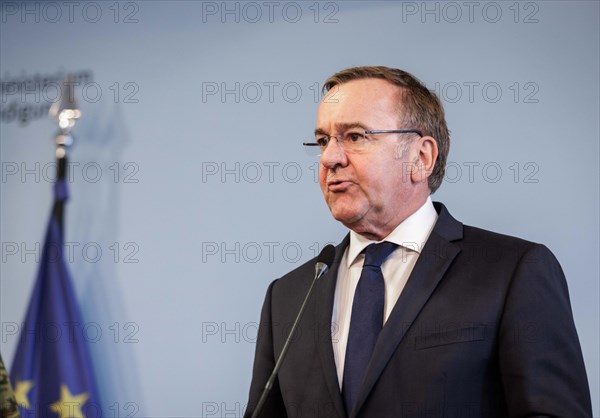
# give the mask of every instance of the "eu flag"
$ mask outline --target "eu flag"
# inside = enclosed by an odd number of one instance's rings
[[[92,418],[102,416],[101,406],[94,378],[85,332],[85,325],[82,320],[71,281],[63,256],[62,209],[68,195],[66,180],[60,176],[54,185],[54,205],[47,230],[36,280],[24,323],[21,330],[18,346],[11,370],[11,376],[22,417],[75,418]],[[64,169],[66,162],[64,158],[58,164]]]

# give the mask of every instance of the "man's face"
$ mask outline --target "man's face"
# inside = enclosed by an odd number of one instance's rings
[[[388,235],[398,224],[423,204],[428,192],[423,193],[423,182],[414,182],[409,170],[418,159],[419,141],[414,138],[414,134],[379,134],[371,136],[374,140],[364,150],[347,152],[332,138],[320,159],[319,179],[322,192],[334,218],[349,228],[372,239],[381,239]],[[324,98],[319,107],[317,117],[317,131],[330,135],[341,135],[348,131],[410,129],[415,127],[400,126],[401,112],[399,101],[399,89],[389,82],[379,79],[359,79],[333,87]]]

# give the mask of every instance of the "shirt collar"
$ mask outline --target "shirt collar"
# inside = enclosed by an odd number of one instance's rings
[[[386,237],[381,241],[387,241],[395,243],[409,250],[420,253],[432,230],[437,220],[438,215],[429,196],[425,203],[416,211],[403,221]],[[368,245],[378,242],[369,239],[353,231],[350,231],[350,242],[347,255],[348,268],[353,264],[358,256]]]

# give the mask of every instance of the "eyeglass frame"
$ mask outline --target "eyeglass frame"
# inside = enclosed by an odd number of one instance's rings
[[[371,135],[389,133],[414,133],[418,135],[422,138],[424,136],[422,131],[414,129],[403,129],[401,130],[364,130],[364,135]],[[320,148],[323,152],[327,147],[332,138],[335,138],[337,143],[341,145],[345,149],[343,144],[340,138],[347,134],[347,132],[341,135],[322,135],[327,138],[327,143],[324,148]],[[311,147],[315,146],[322,147],[320,143],[316,142],[303,142],[303,146],[307,147]]]

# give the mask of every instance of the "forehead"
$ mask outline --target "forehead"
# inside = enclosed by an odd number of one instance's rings
[[[324,97],[319,106],[317,114],[317,127],[323,129],[333,128],[337,125],[352,124],[362,124],[372,129],[377,124],[385,123],[385,128],[389,128],[390,120],[397,121],[401,112],[400,99],[400,88],[388,81],[381,79],[361,79],[350,81],[333,87]],[[383,129],[379,125],[376,129]]]

